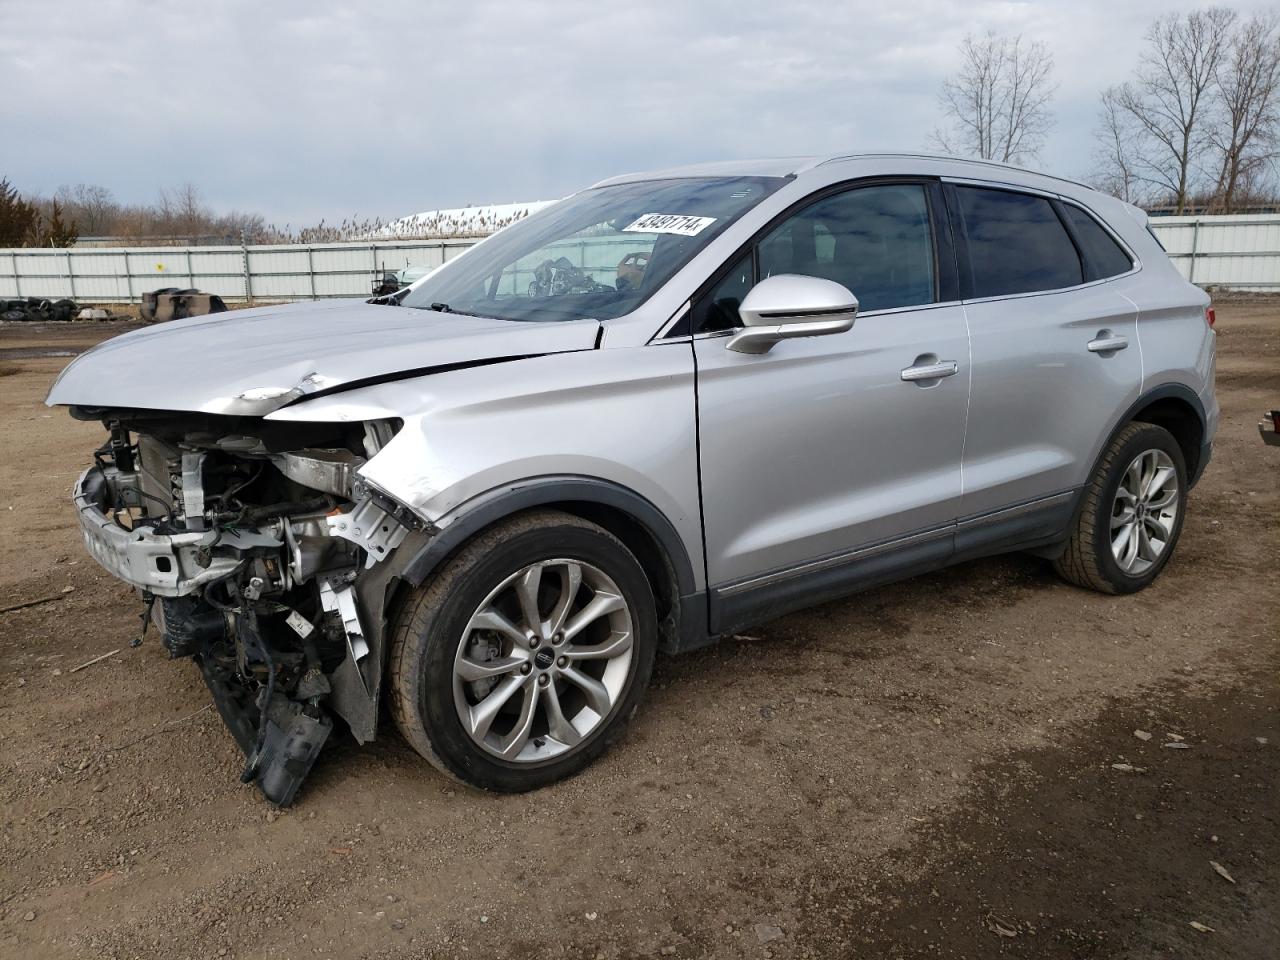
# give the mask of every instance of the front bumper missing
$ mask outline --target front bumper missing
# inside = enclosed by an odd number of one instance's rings
[[[86,549],[107,571],[145,594],[163,598],[161,621],[170,655],[194,657],[224,722],[247,759],[242,781],[255,783],[267,799],[281,807],[291,803],[332,731],[335,714],[343,718],[358,743],[372,740],[376,732],[385,606],[397,568],[386,561],[412,530],[392,513],[398,506],[364,490],[349,512],[285,516],[257,529],[218,527],[206,531],[181,529],[182,520],[146,519],[134,524],[105,505],[98,466],[80,475],[72,493]],[[337,639],[332,627],[339,624],[347,647],[339,663],[326,659],[324,688],[302,687],[293,664],[286,686],[249,681],[240,647],[246,613],[270,616],[276,632],[291,600],[288,591],[313,587],[322,616],[332,615],[328,643]],[[230,603],[214,603],[219,612],[210,623],[183,620],[175,609],[177,639],[171,643],[168,615],[172,604],[203,604],[219,580],[231,582]],[[285,571],[272,583],[276,592],[260,600],[262,582],[275,571]],[[315,541],[332,538],[336,553],[319,552]],[[291,658],[301,655],[292,643],[285,645]],[[292,621],[285,621],[305,640],[307,636]],[[354,543],[363,553],[352,551],[345,543]]]
[[[224,578],[236,569],[241,561],[232,556],[213,556],[210,551],[214,544],[245,549],[256,547],[281,547],[280,541],[256,532],[198,531],[161,534],[146,526],[127,530],[97,507],[85,490],[86,481],[94,467],[81,474],[74,490],[74,500],[84,542],[90,555],[114,576],[144,591],[163,597],[176,597],[188,595],[207,583]]]

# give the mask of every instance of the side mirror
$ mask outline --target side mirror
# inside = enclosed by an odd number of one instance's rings
[[[852,328],[859,308],[857,298],[844,286],[829,280],[799,275],[783,274],[769,277],[755,285],[740,304],[739,311],[744,327],[727,341],[727,348],[738,352],[756,354],[767,352],[776,342],[786,338],[816,336],[846,332]]]

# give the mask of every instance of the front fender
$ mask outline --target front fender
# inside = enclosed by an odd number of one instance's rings
[[[673,541],[687,566],[692,591],[705,589],[697,461],[693,354],[687,341],[542,356],[379,384],[303,402],[274,416],[278,419],[347,420],[398,417],[404,426],[359,472],[367,481],[440,529],[504,491],[519,490],[521,499],[535,497],[529,490],[546,490],[546,478],[575,478],[575,490],[610,490],[605,499],[625,498],[641,522],[647,513],[663,518],[646,524],[674,533]]]

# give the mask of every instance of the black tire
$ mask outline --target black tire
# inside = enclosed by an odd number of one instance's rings
[[[1186,511],[1187,477],[1184,457],[1178,443],[1166,429],[1152,424],[1132,422],[1119,431],[1105,451],[1084,493],[1084,501],[1064,553],[1053,562],[1056,572],[1070,583],[1108,594],[1129,594],[1145,588],[1157,577],[1171,558],[1179,538]],[[1172,462],[1176,471],[1178,507],[1167,544],[1158,558],[1140,574],[1131,574],[1121,567],[1112,551],[1111,530],[1112,510],[1125,470],[1144,451],[1161,450]]]
[[[476,788],[509,793],[533,790],[574,775],[592,763],[623,735],[648,686],[656,651],[658,630],[653,591],[638,561],[622,542],[600,527],[572,515],[554,511],[539,511],[521,515],[481,533],[451,558],[435,577],[413,592],[400,607],[392,624],[388,686],[390,708],[403,737],[425,758],[450,777]],[[633,641],[629,673],[609,713],[577,746],[565,753],[541,761],[513,762],[489,753],[472,739],[455,709],[453,678],[454,658],[471,616],[499,584],[531,563],[560,557],[592,564],[608,575],[621,591],[631,613]]]

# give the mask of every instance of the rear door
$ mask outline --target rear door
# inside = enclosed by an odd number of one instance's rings
[[[946,187],[954,223],[972,354],[972,390],[963,464],[960,547],[964,549],[966,528],[1006,514],[1032,518],[1006,532],[1017,537],[1035,536],[1035,516],[1051,526],[1063,519],[1053,512],[1071,509],[1072,492],[1085,484],[1099,436],[1139,394],[1142,374],[1141,351],[1136,328],[1136,308],[1108,279],[1131,271],[1134,262],[1113,236],[1084,209],[1051,196],[957,182]]]
[[[968,345],[963,313],[954,293],[954,259],[950,245],[935,250],[935,224],[945,215],[938,183],[902,182],[857,186],[823,194],[779,223],[744,254],[694,306],[695,355],[697,362],[700,462],[709,583],[733,593],[817,569],[834,570],[859,549],[925,537],[932,555],[948,555],[961,492],[960,471],[969,381]],[[736,307],[757,279],[780,273],[816,276],[842,283],[860,299],[861,311],[852,329],[841,334],[781,341],[761,355],[726,350],[727,332],[739,324]],[[931,379],[910,379],[911,372],[941,362],[947,372]]]

